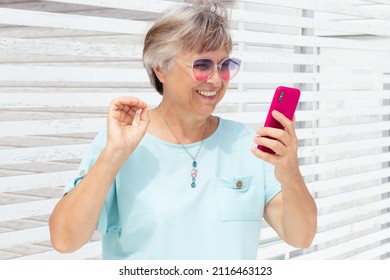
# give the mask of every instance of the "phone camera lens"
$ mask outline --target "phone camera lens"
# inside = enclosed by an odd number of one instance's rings
[[[285,91],[281,91],[279,95],[278,102],[281,102],[283,100],[284,92]]]

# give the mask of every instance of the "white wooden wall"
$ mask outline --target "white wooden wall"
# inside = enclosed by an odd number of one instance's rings
[[[317,0],[284,1],[280,0],[247,0],[230,4],[235,47],[234,55],[242,58],[244,64],[217,112],[222,117],[241,121],[252,126],[262,125],[275,85],[299,86],[303,91],[297,115],[297,132],[300,139],[299,155],[302,172],[319,208],[318,233],[311,248],[304,250],[297,250],[280,241],[268,226],[263,229],[258,255],[259,259],[385,259],[390,257],[390,148],[390,0],[343,1]],[[47,220],[65,185],[71,180],[80,160],[92,138],[105,125],[105,114],[111,99],[120,95],[138,96],[154,107],[161,99],[150,87],[141,60],[142,40],[151,20],[164,9],[176,3],[167,1],[75,0],[48,0],[44,1],[0,0],[0,259],[73,259],[100,258],[100,235],[94,236],[91,242],[74,254],[62,255],[54,252],[50,245]]]

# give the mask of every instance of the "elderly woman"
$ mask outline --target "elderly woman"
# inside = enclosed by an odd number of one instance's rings
[[[225,9],[217,2],[205,1],[196,5],[184,6],[163,14],[154,24],[146,35],[143,55],[144,63],[153,86],[162,96],[161,104],[155,109],[148,111],[147,104],[136,98],[124,97],[113,100],[108,113],[106,129],[98,134],[80,165],[79,175],[65,190],[65,194],[52,213],[50,220],[51,241],[58,252],[72,252],[85,244],[96,229],[103,234],[103,259],[256,259],[262,218],[263,216],[284,241],[296,247],[309,247],[316,230],[316,207],[299,171],[297,156],[297,141],[293,123],[277,111],[273,117],[284,125],[284,129],[259,128],[257,134],[240,123],[226,120],[212,115],[217,105],[223,98],[230,80],[238,73],[240,60],[229,56],[233,49]],[[264,153],[255,147],[259,144],[273,149],[277,154]]]

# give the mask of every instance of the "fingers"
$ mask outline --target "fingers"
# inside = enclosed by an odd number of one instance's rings
[[[277,129],[270,127],[262,127],[257,129],[257,134],[261,136],[264,136],[276,139],[282,142],[283,144],[288,145],[291,140],[291,138],[294,142],[297,138],[294,126],[295,124],[295,117],[294,115],[293,121],[289,120],[289,119],[279,112],[274,110],[272,113],[272,115],[276,121],[277,120],[284,128],[285,129]]]
[[[294,126],[295,124],[295,115],[293,118],[293,122],[281,113],[275,110],[271,112],[273,113],[272,114],[273,118],[279,122],[284,128],[285,130],[290,136],[295,137],[296,137],[295,132]]]
[[[115,111],[121,110],[128,113],[128,112],[133,111],[134,113],[140,109],[143,109],[147,107],[147,104],[141,100],[137,98],[132,97],[128,97],[124,96],[126,97],[120,97],[113,100],[111,104],[111,109]]]
[[[146,107],[142,109],[140,114],[139,119],[138,127],[144,131],[146,131],[146,130],[148,126],[150,121],[148,112],[148,108]]]
[[[280,140],[272,138],[270,138],[266,136],[257,136],[254,138],[254,142],[258,145],[271,149],[277,156],[281,156],[285,154],[286,154],[286,148],[287,146]]]
[[[285,129],[278,129],[270,127],[262,127],[257,129],[258,136],[254,137],[254,142],[258,145],[264,146],[271,149],[275,152],[275,156],[284,156],[292,153],[296,153],[298,148],[298,141],[295,130],[294,126],[295,120],[295,116],[293,121],[290,120],[278,111],[273,111],[272,115]],[[262,151],[257,152],[255,149],[255,155],[264,159],[264,157],[269,158],[268,153],[265,153]]]
[[[123,152],[123,154],[129,155],[137,146],[142,139],[146,131],[149,124],[149,117],[146,103],[137,98],[129,97],[118,97],[112,101],[110,107],[107,118],[107,145],[113,150],[119,150]],[[135,116],[140,109],[141,111],[139,116]]]
[[[138,98],[130,97],[124,96],[126,97],[119,97],[113,100],[110,107],[109,111],[109,115],[120,121],[122,121],[127,123],[131,123],[133,120],[137,111],[139,110],[143,110],[147,109],[147,104]]]
[[[257,130],[258,136],[254,137],[254,142],[259,145],[272,149],[276,154],[271,154],[263,151],[255,147],[252,148],[252,152],[256,157],[265,161],[275,166],[275,176],[283,185],[283,182],[290,182],[293,177],[293,174],[297,174],[297,169],[299,173],[298,156],[298,139],[297,139],[294,126],[295,122],[295,116],[292,121],[279,112],[273,110],[272,115],[285,129],[280,129],[269,127],[262,127]]]
[[[252,150],[252,152],[256,157],[261,159],[271,164],[276,165],[277,161],[277,155],[273,155],[269,153],[262,151],[256,147],[253,147]]]
[[[281,129],[279,129],[268,127],[262,127],[257,129],[257,133],[260,137],[265,139],[261,139],[262,143],[260,145],[266,144],[268,148],[268,144],[272,144],[271,140],[275,140],[279,141],[279,142],[284,145],[288,145],[290,141],[291,143],[291,138],[287,132]]]

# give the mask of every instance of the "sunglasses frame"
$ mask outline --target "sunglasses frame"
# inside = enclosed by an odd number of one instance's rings
[[[237,58],[227,57],[223,59],[218,63],[216,63],[210,58],[198,58],[193,60],[191,64],[185,61],[182,61],[188,66],[192,69],[191,73],[194,80],[201,82],[205,81],[209,79],[214,75],[216,70],[215,69],[217,68],[221,77],[221,79],[225,81],[229,81],[235,77],[239,71],[241,63],[241,60]],[[194,63],[200,60],[205,60],[213,62],[214,68],[212,71],[209,76],[208,76],[204,79],[198,80],[200,79],[196,79],[194,72]],[[226,80],[222,78],[221,72],[222,70],[222,66],[225,62],[230,60],[237,65],[237,70],[234,74],[233,76]]]

